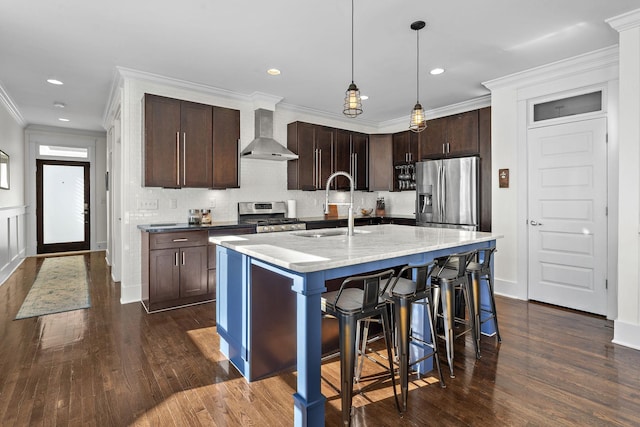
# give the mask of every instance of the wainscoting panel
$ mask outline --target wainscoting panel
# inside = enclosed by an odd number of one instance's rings
[[[2,284],[19,265],[23,260],[25,256],[26,228],[25,230],[26,223],[25,218],[26,206],[19,206],[15,207],[0,208],[0,284]]]

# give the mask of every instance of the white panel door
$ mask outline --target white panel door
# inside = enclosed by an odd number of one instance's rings
[[[532,129],[528,131],[529,187],[528,213],[529,245],[529,299],[598,314],[605,315],[607,307],[606,273],[607,259],[607,219],[606,215],[607,179],[606,118],[601,118]]]

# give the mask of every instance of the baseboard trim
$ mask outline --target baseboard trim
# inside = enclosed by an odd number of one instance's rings
[[[638,350],[640,350],[640,325],[623,322],[619,320],[614,320],[614,336],[612,341],[613,343]]]
[[[510,281],[494,278],[494,292],[495,294],[503,296],[521,300],[528,300],[527,290],[518,285],[515,281]]]

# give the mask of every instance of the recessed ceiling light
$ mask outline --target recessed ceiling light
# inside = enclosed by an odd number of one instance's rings
[[[52,79],[48,79],[47,82],[54,85],[63,85],[63,82],[59,80],[51,78]]]
[[[58,118],[59,121],[65,122],[69,122],[71,120],[64,118]]]
[[[276,76],[281,74],[281,72],[280,70],[275,68],[270,68],[272,69],[268,69],[267,72],[269,75]]]
[[[370,98],[366,95],[361,95],[361,100],[366,100]]]
[[[53,106],[57,108],[61,108],[61,109],[66,107],[66,105],[64,103],[60,102],[54,102]]]
[[[430,71],[430,74],[434,75],[438,75],[444,73],[445,70],[442,68],[435,68]]]

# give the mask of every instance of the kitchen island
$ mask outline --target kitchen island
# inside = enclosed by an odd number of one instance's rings
[[[217,330],[220,336],[221,350],[249,381],[256,379],[252,374],[252,366],[262,362],[252,356],[252,343],[255,338],[271,332],[262,323],[251,318],[258,304],[252,297],[253,290],[264,292],[264,288],[276,282],[284,283],[293,293],[293,308],[295,319],[295,339],[297,375],[297,391],[294,395],[294,425],[299,426],[323,426],[325,399],[320,390],[320,376],[322,345],[320,298],[330,280],[408,264],[424,263],[447,254],[492,246],[500,235],[459,230],[395,225],[376,225],[357,227],[355,236],[346,236],[346,229],[311,230],[238,236],[212,236],[209,241],[217,245],[217,274],[218,292],[216,306]],[[261,302],[262,309],[275,313],[287,311],[287,306],[274,297]],[[263,271],[280,280],[261,281],[259,286],[253,283],[257,271]],[[490,334],[491,322],[486,322],[483,332]],[[423,365],[420,372],[426,372],[430,367]]]

